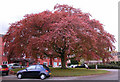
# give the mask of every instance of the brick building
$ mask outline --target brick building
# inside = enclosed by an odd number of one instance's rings
[[[51,65],[50,62],[50,58],[46,57],[46,58],[42,60],[42,59],[39,58],[38,61],[40,64],[45,64],[47,66]],[[57,66],[61,65],[61,59],[59,58],[53,58],[52,61],[52,66],[55,67],[59,67]]]
[[[111,53],[111,54],[113,58],[110,58],[110,61],[120,61],[120,52],[115,52]]]
[[[3,54],[3,50],[4,46],[3,48],[4,44],[2,40],[3,35],[1,33],[0,35],[0,64],[8,64],[7,57]]]

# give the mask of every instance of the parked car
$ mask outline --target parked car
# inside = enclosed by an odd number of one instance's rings
[[[85,68],[89,69],[88,65],[87,64],[83,64],[80,66],[75,66],[75,68]]]
[[[32,65],[23,70],[18,71],[17,74],[17,78],[20,79],[21,79],[25,77],[37,77],[43,80],[44,79],[47,77],[50,77],[51,73],[49,68],[47,66],[43,65]]]
[[[7,65],[10,71],[12,69],[12,65],[11,64],[7,64]]]
[[[74,68],[79,65],[70,65],[69,68]]]
[[[7,65],[9,68],[10,69],[22,68],[22,66],[17,63],[12,63]]]
[[[9,67],[8,69],[7,65],[0,65],[0,75],[6,74],[7,76],[9,72]]]
[[[85,65],[83,64],[79,66],[75,66],[75,68],[85,68]]]

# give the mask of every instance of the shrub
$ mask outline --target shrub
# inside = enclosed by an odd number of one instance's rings
[[[120,69],[120,66],[113,65],[109,65],[107,64],[105,65],[97,65],[98,69]],[[95,69],[95,65],[89,65],[90,70],[91,69]]]
[[[114,65],[120,66],[120,61],[116,61],[115,63],[115,61],[111,61],[111,62],[107,64]]]
[[[72,63],[68,63],[67,66],[70,66],[71,64]]]
[[[47,66],[50,67],[54,67],[51,65]]]
[[[77,60],[73,59],[71,59],[71,64],[76,65],[74,64],[79,64]]]

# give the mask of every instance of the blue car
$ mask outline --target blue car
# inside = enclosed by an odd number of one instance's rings
[[[51,73],[49,68],[47,66],[43,65],[32,65],[23,70],[18,71],[17,74],[17,78],[20,79],[24,78],[25,77],[38,77],[43,80],[44,79],[47,77],[50,77]]]

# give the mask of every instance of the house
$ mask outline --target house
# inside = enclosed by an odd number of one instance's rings
[[[110,62],[114,61],[115,62],[120,61],[120,52],[115,51],[111,53],[111,56],[113,57],[109,57],[109,60],[105,59],[105,62]],[[87,61],[84,63],[93,64],[99,64],[103,63],[102,60],[90,60],[92,61]]]
[[[112,61],[120,61],[120,52],[112,52],[111,54],[113,58],[109,58],[110,63]]]
[[[51,62],[53,67],[59,67],[57,66],[61,65],[61,59],[59,58],[52,58],[52,62]],[[45,64],[47,66],[51,65],[50,62],[50,58],[46,57],[47,58],[43,59],[38,58],[38,62],[41,64]]]
[[[8,64],[8,62],[7,57],[3,54],[3,50],[4,46],[3,48],[4,44],[2,40],[3,36],[4,35],[0,34],[0,64]]]

